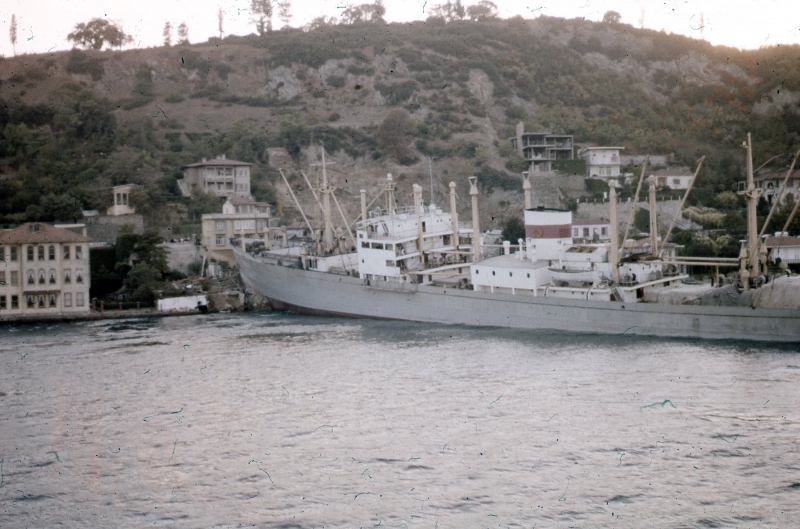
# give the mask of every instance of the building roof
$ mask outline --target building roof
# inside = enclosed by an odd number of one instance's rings
[[[254,164],[228,159],[224,156],[226,155],[221,155],[211,160],[203,161],[187,165],[182,167],[183,169],[188,168],[211,166],[251,166]]]
[[[650,247],[650,237],[646,238],[635,240],[634,247],[637,248],[641,248]],[[678,246],[676,244],[668,242],[662,244],[661,238],[657,242],[659,248],[674,248]]]
[[[652,175],[657,176],[667,177],[672,176],[686,176],[690,177],[693,176],[693,172],[687,167],[674,167],[670,168],[660,169],[651,173]]]
[[[259,206],[268,206],[269,204],[265,202],[257,202],[251,197],[233,196],[226,199],[230,204],[234,206],[250,205]]]
[[[786,172],[784,171],[782,172],[775,172],[757,176],[753,179],[756,181],[775,180],[783,180],[786,176]],[[790,180],[800,179],[800,169],[796,169],[798,170],[794,170],[790,176]]]
[[[781,236],[772,236],[766,237],[765,241],[765,245],[768,247],[782,246],[787,247],[791,247],[800,246],[800,237],[795,237],[785,235]]]
[[[572,223],[574,227],[575,226],[596,225],[609,224],[609,221],[604,219],[598,218],[588,218],[586,219],[574,219]]]
[[[15,228],[0,232],[0,244],[19,244],[23,243],[32,244],[61,243],[77,243],[90,241],[90,239],[67,229],[59,228],[48,224],[40,223],[25,223]],[[33,231],[35,226],[38,226],[38,231]]]
[[[624,147],[620,146],[593,146],[591,147],[584,147],[580,150],[582,151],[597,150],[624,150]]]

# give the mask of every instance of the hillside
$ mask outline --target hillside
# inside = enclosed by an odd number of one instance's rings
[[[400,200],[409,200],[411,183],[428,183],[428,156],[432,156],[437,201],[442,203],[448,181],[456,180],[465,207],[466,176],[476,173],[489,196],[483,200],[484,215],[501,219],[520,211],[520,160],[512,154],[508,140],[517,121],[524,121],[527,129],[573,134],[576,142],[623,145],[627,153],[672,154],[678,164],[691,166],[700,155],[708,155],[703,176],[692,200],[708,205],[743,178],[741,144],[748,131],[753,132],[756,165],[800,147],[800,46],[742,51],[626,25],[542,17],[478,22],[330,25],[305,32],[296,28],[193,45],[122,51],[75,51],[0,59],[0,129],[0,223],[73,218],[83,209],[103,208],[110,202],[109,186],[130,182],[144,184],[134,201],[151,225],[171,225],[177,231],[196,231],[198,215],[215,205],[203,200],[189,201],[180,197],[175,183],[182,165],[219,154],[254,163],[254,191],[257,197],[289,206],[276,168],[283,166],[307,203],[313,202],[297,170],[317,175],[318,149],[308,146],[323,141],[334,165],[330,169],[351,214],[357,214],[357,191],[364,186],[373,195],[390,171],[396,176]],[[547,194],[548,202],[574,197],[574,184]],[[779,168],[789,160],[780,156],[773,161]]]

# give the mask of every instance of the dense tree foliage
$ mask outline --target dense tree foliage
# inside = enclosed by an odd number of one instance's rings
[[[94,18],[88,22],[76,24],[74,31],[68,34],[67,39],[76,45],[97,50],[101,50],[106,43],[112,47],[120,47],[133,41],[133,38],[125,33],[121,27],[114,23],[100,18]]]

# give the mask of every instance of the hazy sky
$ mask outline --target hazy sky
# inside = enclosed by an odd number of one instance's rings
[[[149,47],[160,45],[165,21],[171,21],[175,27],[182,22],[188,23],[190,42],[202,42],[217,34],[217,10],[223,8],[225,34],[245,35],[255,31],[250,21],[250,0],[3,0],[0,4],[0,55],[9,56],[13,54],[9,36],[11,14],[16,14],[18,23],[17,54],[69,49],[72,45],[65,39],[76,23],[87,21],[94,17],[104,17],[121,24],[126,33],[134,37],[133,47]],[[623,22],[639,27],[642,19],[645,27],[705,39],[712,43],[750,49],[768,45],[800,43],[800,0],[606,0],[495,0],[504,19],[519,14],[528,19],[543,15],[571,18],[581,17],[598,22],[609,9],[621,13]],[[329,0],[292,0],[292,26],[301,26],[320,15],[337,16],[346,6],[361,3]],[[398,0],[385,0],[387,22],[419,20],[427,17],[426,9],[440,1]],[[461,0],[467,6],[478,0]],[[276,20],[275,27],[282,24]]]

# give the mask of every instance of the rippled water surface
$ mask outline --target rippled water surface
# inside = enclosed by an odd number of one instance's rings
[[[794,347],[766,345],[559,334],[307,317],[282,314],[249,314],[0,328],[0,527],[218,527],[601,527],[793,527],[800,521],[800,357]]]

